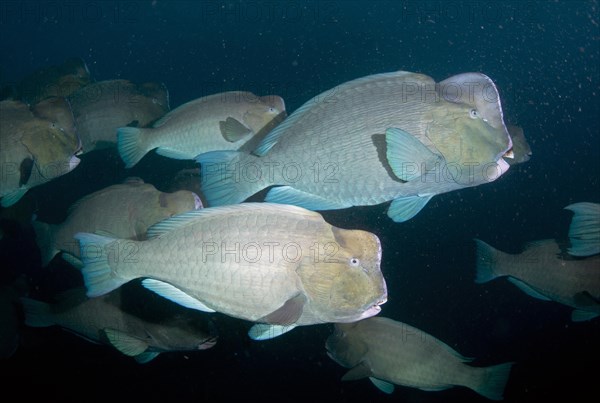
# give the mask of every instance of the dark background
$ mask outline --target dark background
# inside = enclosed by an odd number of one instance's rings
[[[597,1],[371,1],[212,2],[148,1],[1,1],[0,6],[0,85],[10,85],[37,69],[59,63],[72,56],[84,58],[95,81],[123,78],[138,82],[161,81],[169,88],[171,108],[198,97],[228,90],[246,90],[262,95],[274,93],[282,96],[290,113],[311,97],[342,82],[370,74],[398,70],[426,73],[437,81],[465,71],[483,72],[494,80],[500,92],[506,121],[522,126],[534,152],[531,161],[512,168],[494,183],[437,196],[413,220],[396,225],[385,214],[386,205],[323,213],[326,220],[336,226],[374,231],[383,241],[383,269],[390,295],[380,315],[411,324],[446,342],[462,354],[476,358],[474,366],[516,361],[505,392],[505,402],[528,402],[596,395],[600,360],[600,320],[581,323],[570,322],[570,308],[530,298],[504,279],[481,285],[475,284],[474,238],[481,239],[502,250],[515,253],[529,240],[566,237],[571,213],[562,208],[579,201],[600,202],[599,61],[600,20]],[[214,314],[221,336],[215,348],[201,352],[164,354],[143,366],[105,346],[94,345],[58,328],[22,329],[21,345],[13,357],[0,362],[3,388],[22,397],[66,401],[88,401],[109,399],[203,401],[326,401],[480,402],[488,401],[465,387],[434,393],[399,386],[390,397],[377,390],[368,380],[340,382],[345,370],[326,356],[324,346],[331,325],[301,327],[279,338],[256,343],[245,336],[249,323]],[[88,153],[75,171],[30,192],[39,220],[58,223],[64,219],[68,206],[82,196],[136,174],[163,190],[177,171],[188,164],[149,155],[132,170],[125,170],[114,150]],[[60,263],[41,274],[35,259],[35,247],[25,228],[17,242],[3,244],[2,264],[34,275],[43,287],[63,287]],[[16,386],[19,379],[28,387]]]

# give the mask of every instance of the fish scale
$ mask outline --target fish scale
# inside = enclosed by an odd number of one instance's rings
[[[472,359],[463,356],[446,344],[430,335],[407,324],[383,317],[373,317],[353,324],[336,324],[334,334],[327,339],[326,346],[329,356],[339,364],[351,370],[341,379],[351,380],[369,377],[375,385],[388,394],[394,390],[393,384],[412,387],[430,391],[442,390],[457,386],[465,386],[490,399],[500,401],[513,363],[506,363],[488,367],[479,367],[467,365]]]
[[[493,83],[487,76],[477,73],[466,73],[451,77],[439,83],[424,75],[406,72],[394,72],[373,75],[346,82],[311,99],[295,111],[282,123],[270,132],[252,154],[241,152],[214,152],[198,156],[197,161],[207,169],[201,187],[210,207],[242,202],[262,189],[275,185],[267,194],[265,201],[299,206],[313,210],[329,210],[394,201],[397,205],[387,213],[397,222],[408,220],[419,212],[434,195],[494,181],[509,168],[502,156],[511,148],[511,139],[503,122],[499,98],[494,102],[482,102],[482,92],[455,100],[444,99],[443,85],[468,82],[490,87],[498,93]],[[261,166],[264,175],[257,180],[243,179],[244,167]],[[404,178],[405,167],[419,168],[416,177]],[[453,176],[443,170],[449,168],[460,169],[460,175]],[[291,165],[303,174],[296,177],[287,170]],[[239,170],[238,176],[228,174],[224,169]],[[276,171],[266,174],[266,167],[274,167]],[[428,170],[433,168],[438,171],[433,178]],[[487,167],[491,167],[493,175],[488,174]]]
[[[92,234],[78,234],[83,249],[92,243],[109,251],[120,250],[132,245],[137,249],[135,261],[113,260],[104,253],[99,256],[82,256],[84,263],[83,273],[89,296],[98,296],[134,278],[147,278],[142,282],[150,289],[182,305],[206,311],[216,311],[251,321],[265,321],[274,325],[287,324],[292,319],[294,326],[335,321],[344,322],[371,316],[379,312],[379,305],[387,300],[387,289],[380,268],[381,255],[379,239],[373,234],[358,230],[345,230],[333,227],[324,221],[321,215],[298,207],[267,203],[244,203],[239,205],[193,211],[175,216],[159,223],[148,230],[148,240],[142,241],[117,240]],[[261,249],[260,257],[251,255],[246,245]],[[333,253],[327,254],[324,245],[336,245]]]
[[[236,91],[228,91],[199,98],[185,103],[167,113],[150,128],[142,128],[122,127],[117,130],[117,142],[120,155],[127,167],[132,167],[151,150],[155,149],[158,154],[169,158],[182,159],[191,159],[204,152],[215,150],[237,150],[254,136],[277,124],[285,114],[285,106],[283,100],[276,96],[258,97],[250,92]]]

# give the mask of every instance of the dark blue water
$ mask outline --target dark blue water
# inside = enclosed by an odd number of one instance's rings
[[[14,84],[33,71],[74,56],[84,58],[95,81],[123,78],[138,82],[162,81],[170,91],[171,109],[193,98],[228,90],[247,90],[261,95],[272,93],[283,96],[289,113],[315,95],[345,81],[375,73],[402,70],[425,73],[438,81],[462,72],[482,72],[494,80],[500,92],[506,121],[523,127],[534,153],[530,162],[512,168],[494,183],[437,196],[412,220],[398,225],[385,216],[385,205],[323,213],[326,221],[344,228],[360,228],[376,233],[383,242],[383,270],[390,294],[381,314],[425,330],[481,365],[516,361],[504,395],[507,402],[547,401],[551,397],[595,396],[600,360],[600,321],[572,323],[568,307],[531,298],[503,279],[483,285],[475,285],[474,238],[480,238],[502,250],[516,253],[527,240],[566,237],[570,215],[563,207],[579,201],[600,202],[599,2],[595,1],[465,1],[399,1],[188,2],[160,1],[100,1],[0,2],[0,85]],[[368,380],[340,382],[345,370],[326,356],[324,343],[332,328],[328,325],[301,327],[279,338],[263,342],[250,341],[245,334],[249,324],[215,314],[221,336],[215,348],[190,354],[164,354],[145,366],[108,348],[92,344],[59,329],[23,329],[22,343],[13,357],[2,362],[4,391],[14,390],[23,397],[65,401],[91,401],[111,399],[201,401],[482,402],[487,400],[462,387],[434,393],[399,386],[391,397],[379,392]],[[99,151],[85,155],[80,166],[70,174],[32,191],[40,221],[61,222],[69,205],[82,196],[135,174],[162,189],[183,165],[151,154],[129,172],[114,151]],[[12,270],[20,269],[47,281],[40,287],[63,286],[60,266],[42,274],[31,256],[35,249],[26,230],[4,255]],[[16,387],[16,380],[23,380],[29,388]]]

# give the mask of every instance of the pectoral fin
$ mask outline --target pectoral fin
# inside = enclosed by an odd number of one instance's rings
[[[243,138],[243,137],[252,133],[250,129],[236,119],[231,117],[227,117],[225,121],[220,121],[219,125],[221,133],[225,140],[232,143],[237,141]]]
[[[26,184],[29,180],[31,176],[33,170],[34,164],[34,160],[30,158],[24,158],[21,163],[19,169],[20,167],[20,174],[19,185],[20,187]]]
[[[422,210],[423,208],[434,195],[416,195],[414,196],[403,197],[393,200],[388,209],[388,216],[395,222],[403,222],[412,218]]]
[[[400,179],[404,181],[410,181],[420,177],[428,167],[430,169],[440,161],[440,157],[429,149],[414,136],[399,128],[391,128],[386,131],[386,141],[387,149],[386,154],[387,160],[395,175]]]
[[[136,356],[143,353],[148,347],[148,345],[145,341],[115,329],[109,328],[105,328],[100,331],[102,336],[113,346],[122,353],[129,356]]]
[[[452,387],[452,385],[444,385],[446,386],[432,387],[419,387],[418,389],[425,391],[440,391],[448,389]]]
[[[167,147],[159,147],[155,150],[157,154],[158,154],[168,158],[185,160],[186,159],[191,159],[194,157],[192,156],[191,156],[187,153],[183,151],[178,150]]]
[[[272,325],[261,323],[259,323],[252,326],[248,333],[249,337],[254,340],[265,340],[274,338],[288,332],[296,327],[296,325],[283,326],[281,325]]]
[[[535,298],[546,301],[551,301],[551,299],[537,291],[530,286],[524,282],[513,277],[508,277],[508,280],[511,282],[528,295],[534,298]]]
[[[23,186],[9,193],[4,195],[1,199],[0,204],[3,207],[8,207],[18,202],[24,195],[29,189],[29,187]]]
[[[289,186],[280,186],[270,189],[265,199],[265,202],[283,204],[288,204],[298,206],[310,210],[323,210],[340,209],[350,207],[352,206],[349,204],[344,204],[328,200],[320,196],[298,190]]]
[[[600,316],[600,314],[596,312],[587,311],[581,310],[574,310],[572,313],[571,318],[573,322],[581,322],[590,320]]]
[[[143,353],[135,356],[135,361],[139,363],[140,364],[144,364],[149,362],[158,356],[161,353],[155,352],[145,352]]]
[[[365,378],[370,377],[373,375],[371,370],[369,366],[362,360],[360,363],[351,369],[342,377],[342,381],[356,380]]]
[[[256,321],[258,322],[288,326],[296,323],[302,314],[307,299],[303,294],[299,293],[297,295],[287,300],[280,308]]]
[[[189,295],[172,285],[158,280],[146,278],[142,281],[142,285],[146,288],[162,296],[163,297],[181,305],[185,307],[211,313],[216,312],[195,298]]]
[[[391,383],[372,377],[368,377],[371,381],[378,389],[387,394],[390,394],[394,392],[395,386]]]

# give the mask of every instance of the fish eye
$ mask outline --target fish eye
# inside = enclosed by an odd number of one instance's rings
[[[269,111],[270,113],[274,113],[276,112],[275,108],[271,107],[269,107]]]
[[[471,109],[469,112],[471,118],[473,119],[477,119],[479,115],[477,110],[475,109]]]
[[[351,258],[349,261],[350,265],[354,267],[356,267],[360,265],[360,260],[356,258]]]

